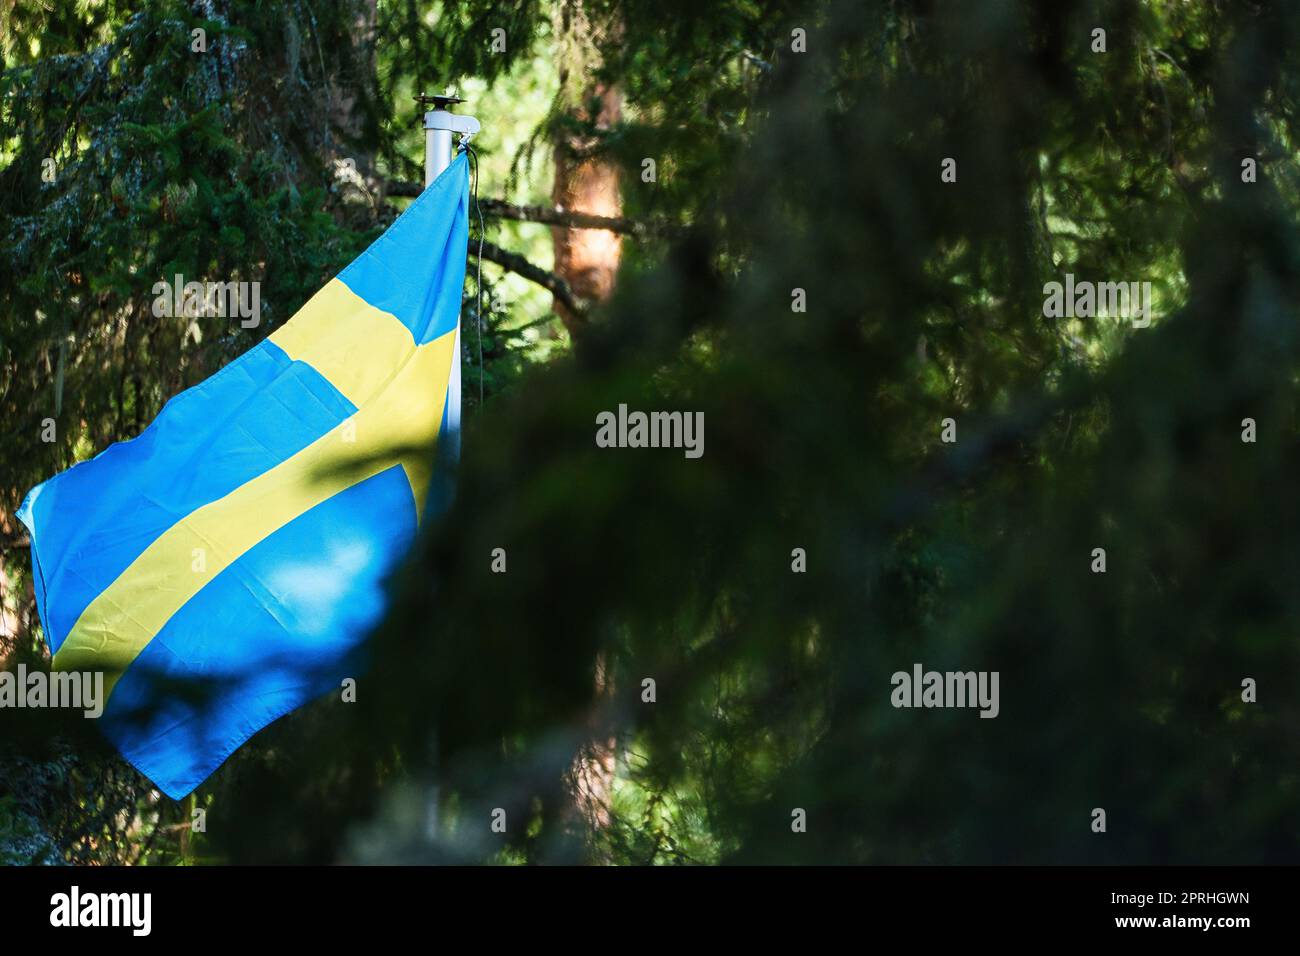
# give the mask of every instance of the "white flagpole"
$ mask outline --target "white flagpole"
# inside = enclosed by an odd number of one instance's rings
[[[421,105],[433,107],[422,116],[425,135],[425,188],[429,186],[451,163],[454,144],[460,136],[477,134],[481,126],[475,118],[451,113],[449,108],[463,100],[449,95],[422,95],[416,98]],[[458,458],[461,403],[461,350],[460,321],[458,315],[447,395],[447,435],[441,435],[438,445],[438,456],[443,465],[453,465]],[[439,788],[435,779],[430,795],[426,832],[429,842],[436,844],[439,837]],[[431,742],[431,753],[437,752]]]
[[[426,189],[452,162],[453,144],[463,135],[472,136],[480,130],[480,123],[472,116],[453,114],[449,109],[464,100],[449,94],[443,95],[422,94],[416,97],[419,104],[433,107],[424,113],[423,124],[425,131],[425,185]],[[439,444],[453,461],[459,457],[459,437],[462,390],[461,383],[461,346],[460,323],[458,316],[448,394],[448,433]]]

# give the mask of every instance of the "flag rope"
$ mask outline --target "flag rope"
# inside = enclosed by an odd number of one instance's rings
[[[476,258],[476,301],[475,306],[479,372],[480,407],[484,398],[484,371],[482,338],[483,326],[482,311],[483,295],[481,277],[481,268],[485,226],[478,193],[479,165],[477,153],[469,144],[471,134],[463,134],[458,145],[469,154],[471,166],[471,199],[479,221],[478,240],[479,246]]]

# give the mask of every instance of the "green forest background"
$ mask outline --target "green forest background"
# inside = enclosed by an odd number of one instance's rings
[[[185,802],[162,797],[75,714],[0,711],[0,863],[465,862],[1259,863],[1300,861],[1300,430],[1300,126],[1300,6],[1264,0],[988,0],[979,3],[720,0],[195,0],[0,0],[0,666],[47,666],[16,507],[31,486],[145,427],[169,397],[211,374],[281,323],[393,220],[423,179],[416,93],[455,90],[478,119],[485,237],[481,290],[475,288],[476,216],[463,312],[466,416],[456,502],[422,537],[400,575],[356,704],[323,699],[262,732]],[[174,274],[261,282],[262,326],[152,316],[152,284]],[[912,666],[1001,672],[1001,714],[892,708],[889,675]],[[706,454],[596,448],[595,415],[618,407],[703,411]],[[1068,272],[1083,280],[1152,282],[1156,315],[1148,329],[1119,318],[1046,319],[1042,287]],[[492,549],[507,550],[508,574],[490,572]]]

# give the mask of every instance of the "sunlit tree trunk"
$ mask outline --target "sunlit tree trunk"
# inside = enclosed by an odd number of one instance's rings
[[[621,120],[623,96],[618,89],[599,82],[594,75],[601,62],[596,45],[599,30],[616,28],[594,24],[581,0],[570,0],[559,5],[556,16],[556,29],[560,52],[561,101],[568,105],[574,118],[599,130],[607,130]],[[596,137],[588,134],[559,133],[554,140],[554,181],[551,199],[559,209],[612,217],[622,215],[618,168],[595,153]],[[609,231],[553,228],[554,268],[580,299],[596,302],[609,298],[621,257],[621,237]],[[553,307],[571,332],[580,319],[558,302]]]

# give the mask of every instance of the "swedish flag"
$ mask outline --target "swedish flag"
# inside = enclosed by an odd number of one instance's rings
[[[429,502],[436,440],[443,460],[459,429],[459,315],[468,239],[468,172],[463,152],[378,240],[264,341],[207,380],[171,399],[139,437],[117,444],[31,490],[18,514],[30,532],[37,605],[56,670],[104,672],[108,701],[99,723],[127,759],[173,799],[188,794],[259,729],[309,700],[333,689],[363,665],[363,639],[383,610],[383,581],[412,539]]]

